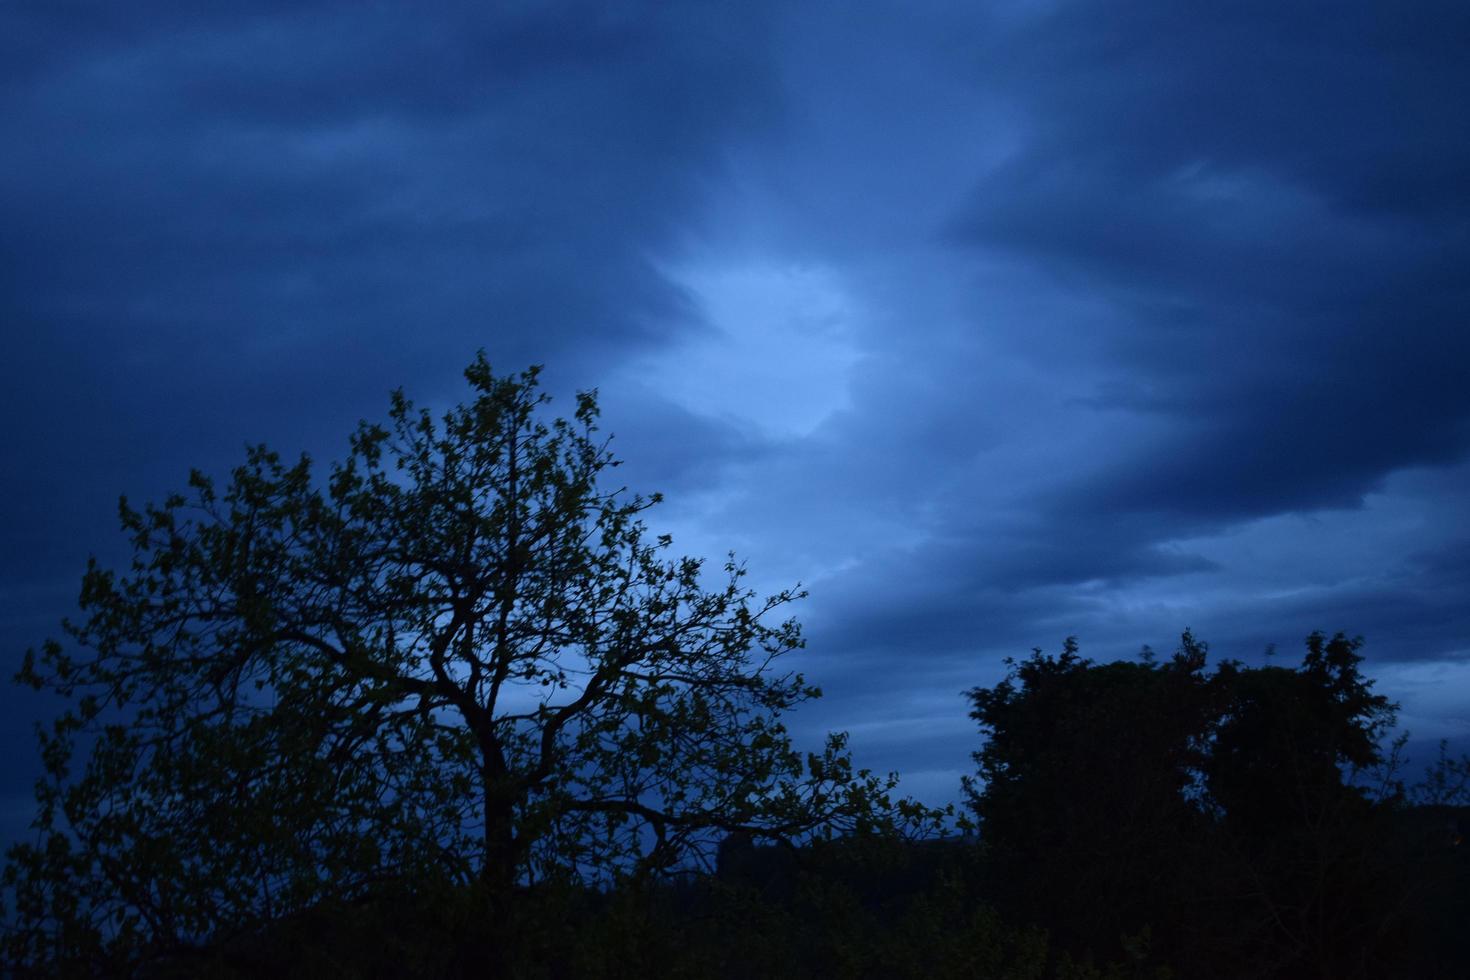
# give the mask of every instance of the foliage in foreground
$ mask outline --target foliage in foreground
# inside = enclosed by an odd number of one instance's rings
[[[102,973],[193,954],[326,909],[372,905],[401,882],[415,893],[475,894],[485,904],[483,956],[502,957],[511,937],[495,933],[528,883],[564,888],[628,881],[638,886],[710,855],[718,837],[735,830],[785,842],[882,829],[933,815],[888,797],[894,781],[853,770],[840,735],[815,754],[796,753],[779,716],[820,692],[780,664],[802,641],[796,621],[777,618],[802,592],[756,596],[733,556],[715,576],[696,558],[669,558],[670,538],[648,532],[641,515],[658,502],[603,483],[618,462],[598,435],[596,393],[580,393],[572,419],[548,418],[535,371],[497,377],[481,356],[465,371],[474,399],[436,418],[395,392],[387,425],[362,424],[345,458],[320,479],[305,456],[293,464],[258,446],[223,488],[196,471],[189,491],[138,511],[122,501],[120,518],[134,548],[132,567],[121,573],[90,563],[81,588],[81,618],[25,662],[20,679],[68,698],[70,709],[41,737],[46,776],[38,787],[37,841],[12,848],[5,874],[13,921],[3,949],[10,963],[71,964]]]
[[[1168,973],[1137,961],[1098,965],[1053,950],[1041,929],[1011,926],[981,901],[974,840],[908,842],[887,838],[864,838],[791,850],[766,845],[725,857],[720,872],[643,885],[629,883],[612,892],[560,887],[530,889],[513,905],[506,931],[518,937],[513,952],[498,968],[517,978],[778,978],[994,978],[1004,980],[1167,980]],[[203,954],[156,964],[149,976],[243,978],[267,974],[285,977],[430,977],[494,975],[477,955],[484,908],[471,891],[348,909],[338,908],[235,941]]]

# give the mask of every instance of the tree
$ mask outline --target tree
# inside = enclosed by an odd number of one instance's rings
[[[1394,723],[1396,707],[1361,674],[1360,640],[1314,633],[1306,639],[1307,651],[1298,669],[1269,665],[1251,669],[1229,661],[1220,665],[1212,681],[1220,694],[1209,752],[1202,768],[1208,799],[1216,815],[1215,844],[1230,859],[1220,865],[1217,889],[1251,897],[1231,920],[1229,932],[1215,945],[1292,976],[1310,970],[1327,977],[1378,976],[1398,972],[1392,959],[1402,954],[1413,873],[1393,856],[1391,843],[1403,799],[1382,744]]]
[[[1037,654],[1017,664],[1000,684],[968,693],[986,742],[976,756],[979,779],[967,783],[1003,908],[1050,929],[1059,943],[1075,951],[1114,958],[1148,930],[1155,952],[1190,976],[1378,976],[1403,974],[1420,864],[1393,853],[1405,799],[1383,745],[1396,709],[1361,673],[1360,641],[1313,633],[1300,667],[1250,667],[1228,660],[1206,672],[1207,647],[1187,632],[1171,660],[1096,664],[1079,657],[1071,640],[1058,658]],[[1442,762],[1441,776],[1457,771]]]
[[[1229,661],[1221,665],[1214,682],[1222,693],[1221,710],[1205,771],[1210,793],[1232,831],[1243,837],[1276,837],[1287,822],[1310,827],[1323,819],[1323,811],[1345,802],[1352,806],[1368,800],[1362,788],[1344,780],[1345,773],[1369,771],[1383,761],[1381,743],[1394,722],[1396,707],[1385,696],[1372,693],[1373,682],[1361,676],[1361,641],[1315,633],[1307,638],[1307,652],[1298,670],[1272,665],[1251,669]]]
[[[618,463],[598,434],[595,392],[578,394],[574,419],[547,419],[536,370],[496,377],[482,355],[465,371],[475,398],[436,419],[395,391],[388,425],[361,424],[345,459],[318,482],[306,457],[291,465],[255,446],[224,488],[195,471],[187,493],[141,509],[119,506],[135,557],[121,575],[89,562],[69,646],[54,642],[27,656],[20,679],[70,698],[70,709],[41,737],[46,775],[38,786],[37,842],[13,848],[5,875],[15,909],[6,951],[14,962],[91,964],[96,969],[187,951],[330,902],[353,902],[392,882],[477,887],[496,913],[529,884],[647,877],[708,856],[717,834],[734,830],[783,841],[875,827],[889,818],[887,781],[852,769],[839,734],[818,754],[798,755],[777,716],[820,692],[777,662],[802,644],[798,623],[771,619],[805,593],[789,590],[758,599],[732,555],[716,585],[700,559],[667,559],[670,538],[648,533],[641,516],[658,501],[599,484]]]
[[[970,803],[979,818],[993,895],[999,906],[1025,923],[1044,923],[1066,948],[1111,959],[1125,954],[1119,939],[1150,926],[1156,934],[1196,885],[1180,872],[1199,814],[1192,797],[1209,717],[1204,648],[1186,633],[1182,650],[1169,660],[1096,664],[1079,656],[1077,642],[1069,637],[1058,657],[1036,650],[1027,660],[1012,661],[1010,674],[993,688],[976,688],[967,693],[986,742],[975,755],[979,778],[965,780]]]

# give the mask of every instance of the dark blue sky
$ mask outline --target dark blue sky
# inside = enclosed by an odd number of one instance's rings
[[[181,486],[191,465],[222,471],[254,440],[331,459],[358,418],[382,416],[392,386],[437,405],[463,397],[460,371],[479,347],[504,371],[541,361],[553,393],[597,385],[633,485],[669,496],[655,519],[685,551],[717,557],[734,546],[768,586],[807,582],[805,671],[829,696],[792,719],[800,732],[847,727],[860,762],[905,772],[910,789],[931,800],[953,798],[976,741],[960,691],[1001,676],[1001,658],[1077,635],[1093,657],[1130,656],[1146,643],[1166,652],[1189,625],[1222,655],[1254,659],[1272,642],[1292,661],[1312,629],[1363,634],[1368,667],[1419,740],[1470,738],[1470,112],[1470,7],[1460,1],[1195,4],[1156,0],[912,4],[188,3],[18,2],[0,4],[0,393],[12,428],[3,462],[0,634],[5,673],[72,608],[86,555],[122,559],[115,498],[152,499]],[[5,691],[0,794],[8,827],[29,811],[30,721],[47,708],[15,688]]]

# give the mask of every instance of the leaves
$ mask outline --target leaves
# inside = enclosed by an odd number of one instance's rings
[[[474,399],[436,417],[394,391],[386,425],[363,423],[322,480],[307,456],[292,463],[257,445],[223,485],[193,471],[188,492],[138,510],[121,501],[119,518],[135,549],[130,569],[120,573],[89,564],[69,645],[48,644],[26,659],[20,679],[72,699],[73,707],[43,741],[48,767],[37,828],[68,845],[61,857],[28,845],[13,850],[7,880],[28,923],[8,951],[24,962],[79,956],[156,956],[331,901],[369,894],[385,880],[478,881],[497,891],[540,880],[595,880],[660,873],[682,862],[710,860],[717,836],[736,828],[783,839],[875,828],[927,815],[891,807],[892,782],[851,770],[841,738],[803,761],[775,717],[819,693],[776,663],[803,642],[795,620],[772,621],[803,593],[796,589],[761,598],[745,584],[746,568],[731,555],[718,576],[696,558],[667,558],[672,538],[647,532],[642,515],[659,501],[600,484],[617,462],[597,430],[596,392],[579,393],[573,419],[548,419],[538,369],[497,377],[481,354],[465,371]]]

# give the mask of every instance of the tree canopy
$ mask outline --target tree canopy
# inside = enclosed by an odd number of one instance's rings
[[[966,784],[988,854],[991,896],[1020,921],[1045,925],[1064,948],[1109,959],[1150,952],[1199,976],[1390,976],[1403,966],[1430,878],[1446,869],[1444,841],[1405,839],[1406,798],[1393,747],[1385,743],[1396,709],[1361,672],[1360,640],[1313,633],[1298,668],[1224,661],[1207,670],[1207,646],[1187,632],[1172,658],[1098,664],[1081,657],[1070,639],[1058,657],[1034,652],[996,686],[969,691],[973,714],[987,740],[975,755],[979,773]],[[1464,766],[1444,760],[1439,767],[1441,782]]]
[[[6,873],[16,923],[5,948],[11,962],[87,962],[98,968],[179,952],[329,901],[351,900],[391,881],[440,881],[483,889],[493,906],[529,883],[647,877],[708,858],[719,834],[733,830],[786,841],[876,827],[895,817],[887,795],[894,782],[854,770],[838,734],[818,754],[797,753],[778,716],[820,692],[780,662],[803,642],[797,622],[783,617],[798,588],[758,597],[733,555],[718,573],[696,558],[670,557],[670,537],[649,533],[642,516],[659,501],[604,483],[618,462],[599,433],[595,391],[578,395],[573,418],[549,418],[536,370],[497,377],[482,355],[465,371],[474,398],[438,417],[394,392],[388,424],[361,424],[345,457],[320,478],[306,456],[293,463],[257,446],[223,486],[195,471],[187,492],[146,507],[119,506],[135,557],[121,573],[91,562],[82,581],[80,618],[26,660],[20,677],[69,699],[69,709],[44,735],[36,842],[13,847]]]

